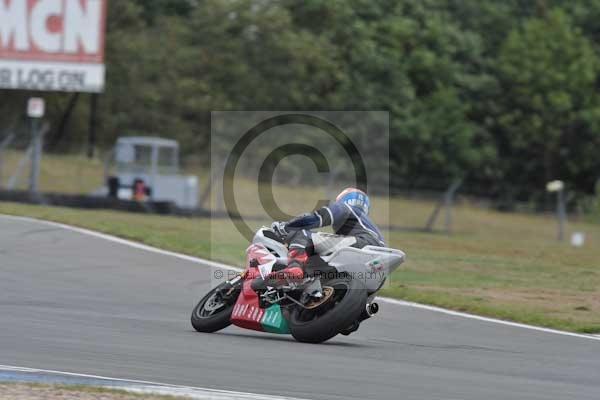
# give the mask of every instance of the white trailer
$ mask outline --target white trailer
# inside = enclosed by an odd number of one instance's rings
[[[134,197],[134,182],[141,180],[148,189],[148,199],[154,201],[171,201],[181,208],[193,209],[198,207],[198,177],[191,175],[186,176],[179,173],[179,146],[176,140],[153,137],[133,136],[129,137],[120,137],[105,162],[105,178],[106,186],[99,193],[129,200]]]

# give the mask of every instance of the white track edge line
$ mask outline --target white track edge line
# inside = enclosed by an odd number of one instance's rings
[[[200,394],[213,394],[235,396],[234,399],[254,399],[277,400],[304,400],[298,398],[234,391],[218,389],[196,387],[179,385],[150,381],[130,379],[116,378],[98,375],[87,374],[45,369],[0,365],[0,371],[8,371],[32,373],[42,373],[102,380],[135,384],[154,386],[163,390],[168,388],[177,389],[176,393],[180,396],[185,396],[186,389],[190,395],[195,393]],[[132,388],[137,391],[148,389],[150,387],[134,387]],[[115,389],[127,390],[127,387],[111,386]]]
[[[183,254],[162,249],[141,243],[96,231],[56,222],[40,219],[28,217],[0,214],[4,218],[39,223],[60,228],[71,231],[99,238],[142,250],[172,257],[196,263],[207,265],[213,268],[219,268],[238,271],[242,271],[242,269],[232,266],[216,262],[209,260]]]
[[[600,335],[586,334],[582,334],[531,325],[504,320],[461,312],[428,305],[390,298],[378,297],[378,299],[386,303],[407,307],[422,309],[445,314],[458,317],[499,324],[543,332],[575,337],[600,341]]]
[[[10,215],[0,214],[1,217],[17,220],[39,223],[57,227],[121,244],[143,250],[177,258],[188,261],[200,264],[207,265],[212,268],[219,268],[237,271],[241,271],[243,269],[205,259],[166,250],[110,235],[87,229],[56,222],[36,218]],[[421,309],[453,316],[525,329],[541,332],[592,340],[600,341],[600,335],[582,334],[541,327],[466,313],[418,303],[383,297],[376,297],[380,300],[386,303],[407,307]]]

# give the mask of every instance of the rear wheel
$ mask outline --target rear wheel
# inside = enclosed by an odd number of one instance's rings
[[[347,277],[327,281],[323,286],[328,286],[334,289],[333,297],[327,302],[315,309],[307,309],[296,306],[292,311],[290,317],[290,331],[295,339],[302,342],[315,343],[320,343],[330,339],[355,322],[365,308],[367,300],[367,290],[362,282]]]
[[[225,282],[213,289],[199,301],[193,310],[191,317],[191,323],[195,330],[199,332],[214,332],[223,329],[231,324],[230,318],[239,289],[231,288],[229,284]]]

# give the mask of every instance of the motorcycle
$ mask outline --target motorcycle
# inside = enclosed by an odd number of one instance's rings
[[[380,308],[374,299],[388,277],[405,259],[405,253],[399,250],[368,245],[362,249],[351,247],[355,238],[318,232],[312,235],[316,254],[308,259],[303,279],[279,281],[277,285],[270,285],[278,271],[286,268],[288,251],[285,239],[267,227],[262,227],[256,233],[246,252],[246,268],[243,273],[215,287],[200,300],[193,310],[191,317],[192,326],[199,332],[216,332],[233,324],[244,329],[282,334],[290,334],[299,342],[320,343],[328,340],[339,334],[348,335],[357,330],[362,322],[376,314]],[[256,290],[251,285],[258,278],[265,282],[263,290]]]

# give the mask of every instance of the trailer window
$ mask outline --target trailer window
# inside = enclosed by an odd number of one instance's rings
[[[150,166],[152,162],[152,147],[148,146],[140,145],[135,145],[135,159],[134,164],[141,166]]]
[[[174,148],[166,147],[160,147],[158,150],[158,162],[159,166],[164,167],[176,167],[176,153]]]
[[[158,147],[158,166],[159,172],[164,173],[177,173],[178,171],[177,149],[172,147]]]

